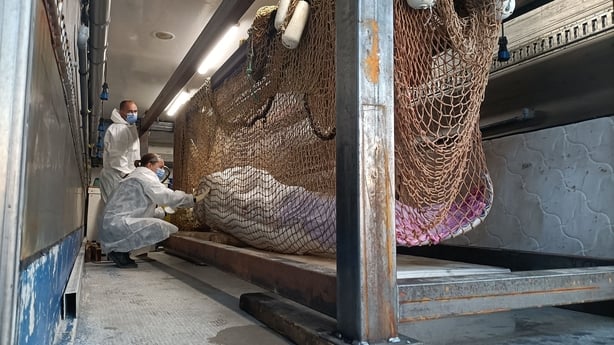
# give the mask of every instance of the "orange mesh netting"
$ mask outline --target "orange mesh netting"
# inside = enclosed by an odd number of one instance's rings
[[[287,253],[327,255],[335,254],[335,46],[334,1],[314,1],[299,47],[291,51],[281,44],[282,27],[277,33],[273,24],[277,7],[261,7],[250,31],[248,60],[220,86],[213,89],[210,84],[203,85],[177,120],[175,129],[174,184],[179,190],[197,189],[207,194],[206,198],[194,208],[194,214],[178,213],[172,220],[184,230],[206,227],[228,233],[257,248]],[[435,244],[471,229],[484,219],[492,202],[492,188],[484,159],[479,128],[479,109],[484,93],[498,29],[493,1],[466,1],[455,5],[452,0],[439,0],[432,11],[411,9],[404,0],[395,0],[395,166],[397,178],[396,225],[397,243],[405,246]],[[285,25],[299,2],[292,0]]]
[[[403,202],[401,221],[399,221],[399,205],[397,205],[397,242],[404,245],[412,245],[436,243],[459,234],[470,229],[486,216],[492,201],[492,190],[482,149],[479,125],[479,108],[483,98],[498,30],[495,3],[491,1],[467,1],[455,7],[452,1],[438,1],[432,13],[425,11],[408,11],[403,1],[395,1],[395,104],[396,168],[399,199]]]

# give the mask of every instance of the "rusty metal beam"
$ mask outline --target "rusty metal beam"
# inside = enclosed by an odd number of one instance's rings
[[[247,281],[277,293],[294,301],[308,306],[324,314],[335,317],[336,304],[336,278],[334,270],[319,267],[296,261],[290,260],[272,253],[261,252],[250,249],[239,248],[223,244],[211,242],[192,237],[172,236],[165,241],[165,249],[172,254],[211,264],[225,271],[230,272]]]
[[[267,326],[288,338],[297,344],[324,345],[330,345],[335,344],[326,339],[333,337],[328,335],[335,331],[336,324],[335,320],[320,313],[317,313],[307,307],[296,304],[282,298],[277,295],[270,293],[249,293],[240,295],[240,308],[253,316]]]
[[[336,170],[337,266],[338,288],[337,294],[338,326],[341,335],[356,342],[398,341],[398,295],[396,287],[396,242],[394,224],[394,126],[393,49],[393,2],[369,0],[338,0],[335,4],[336,42]]]
[[[482,314],[516,309],[566,305],[580,303],[614,300],[614,266],[601,266],[544,270],[448,277],[403,279],[398,280],[399,322],[408,322],[461,315]],[[292,259],[287,256],[212,242],[189,236],[182,237],[181,233],[170,237],[165,243],[166,251],[199,262],[208,263],[248,281],[327,315],[335,317],[337,300],[335,292],[337,288],[335,270],[315,263],[311,264]]]
[[[398,279],[399,322],[410,322],[429,319],[462,315],[481,314],[516,309],[614,300],[614,266],[570,268],[459,276],[451,276],[431,278]],[[335,291],[337,287],[335,270],[324,267],[317,263],[302,262],[287,256],[211,242],[193,237],[182,237],[181,232],[165,241],[165,248],[172,253],[198,261],[207,263],[234,274],[243,279],[330,316],[335,317],[337,302]]]
[[[510,273],[473,276],[430,278],[399,280],[400,323],[454,316],[486,313],[534,307],[552,306],[608,300],[614,300],[614,266],[514,272]]]
[[[508,268],[512,271],[531,271],[551,269],[561,269],[602,266],[614,266],[614,258],[610,259],[575,255],[568,255],[507,249],[439,244],[435,246],[403,247],[397,247],[397,253],[399,254],[444,260]]]

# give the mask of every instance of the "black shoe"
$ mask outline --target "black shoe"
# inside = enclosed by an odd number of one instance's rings
[[[137,265],[138,266],[135,261],[131,258],[129,253],[121,253],[124,257],[125,262],[129,263],[130,264],[134,264],[136,268]]]
[[[133,260],[129,257],[129,253],[123,252],[114,252],[112,251],[107,254],[108,258],[112,260],[115,263],[117,267],[122,268],[134,268],[138,267],[138,266],[134,260]]]

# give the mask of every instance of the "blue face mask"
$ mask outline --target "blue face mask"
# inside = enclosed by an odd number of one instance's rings
[[[157,168],[156,173],[156,174],[161,181],[164,178],[165,174],[165,170],[161,168]]]
[[[130,124],[132,124],[136,123],[137,119],[138,118],[137,113],[127,113],[126,121]]]

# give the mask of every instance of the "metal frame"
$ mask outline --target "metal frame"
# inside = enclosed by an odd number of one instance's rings
[[[405,279],[396,281],[396,246],[394,230],[394,141],[392,3],[369,0],[337,0],[336,5],[336,44],[337,178],[337,253],[336,272],[279,256],[188,237],[174,236],[167,241],[166,247],[175,254],[215,265],[240,277],[331,316],[336,316],[340,336],[360,344],[386,341],[397,342],[398,323],[447,316],[482,313],[512,309],[610,300],[614,299],[614,266],[516,272],[460,277]],[[239,49],[214,78],[217,86],[245,56],[244,49]],[[335,299],[331,295],[332,290],[336,290]]]
[[[504,267],[514,271],[540,270],[566,268],[574,268],[604,266],[614,266],[614,259],[597,258],[591,257],[553,254],[507,249],[487,248],[472,246],[460,246],[440,244],[436,246],[406,247],[398,247],[398,253],[400,254],[432,258],[453,261],[459,261],[476,264]]]
[[[411,322],[420,320],[461,315],[477,314],[524,308],[563,305],[610,300],[614,299],[614,266],[604,266],[550,269],[462,276],[398,279],[399,322]],[[179,233],[165,242],[165,247],[171,253],[200,262],[205,262],[235,274],[241,278],[330,316],[345,312],[334,294],[335,286],[343,285],[334,271],[316,263],[310,264],[294,260],[285,255],[269,253],[212,242]],[[370,317],[383,317],[377,314],[369,314]]]
[[[336,37],[336,147],[337,256],[337,314],[338,330],[343,336],[360,342],[398,339],[398,310],[396,282],[396,241],[394,223],[394,102],[393,53],[393,2],[369,0],[338,0],[335,5]]]
[[[72,319],[76,318],[79,309],[80,291],[80,285],[84,266],[86,241],[82,241],[81,246],[74,263],[67,283],[63,294],[62,303],[62,319],[72,318]]]
[[[556,11],[562,11],[569,14],[569,18],[557,28],[550,31],[547,34],[533,38],[530,42],[514,47],[509,51],[510,55],[510,59],[504,62],[494,61],[490,71],[491,75],[497,75],[502,73],[505,69],[536,58],[557,52],[590,40],[598,39],[614,29],[613,19],[610,5],[596,4],[594,1],[589,3],[597,10],[602,9],[598,12],[594,13],[587,17],[580,17],[572,12],[570,13],[569,9],[575,9],[575,5],[571,5],[567,8],[562,8],[556,7]]]
[[[33,15],[38,1],[22,1],[0,0],[0,81],[0,110],[0,166],[0,175],[3,179],[0,183],[0,252],[0,323],[0,343],[9,345],[14,344],[16,337],[16,319],[19,288],[19,262],[22,231],[25,162],[23,158],[25,151],[24,142],[26,142],[25,120],[27,111],[28,85],[30,81],[30,71],[29,64],[32,48]]]
[[[281,256],[272,255],[212,242],[192,237],[184,237],[180,233],[167,239],[164,244],[165,250],[169,253],[199,263],[210,263],[221,269],[232,273],[245,280],[275,292],[297,302],[308,306],[322,313],[335,317],[336,285],[336,276],[334,270],[315,267],[299,262],[286,259]]]
[[[400,322],[407,322],[444,317],[494,312],[534,307],[551,306],[607,300],[614,298],[614,266],[557,269],[471,276],[428,278],[399,280]]]

